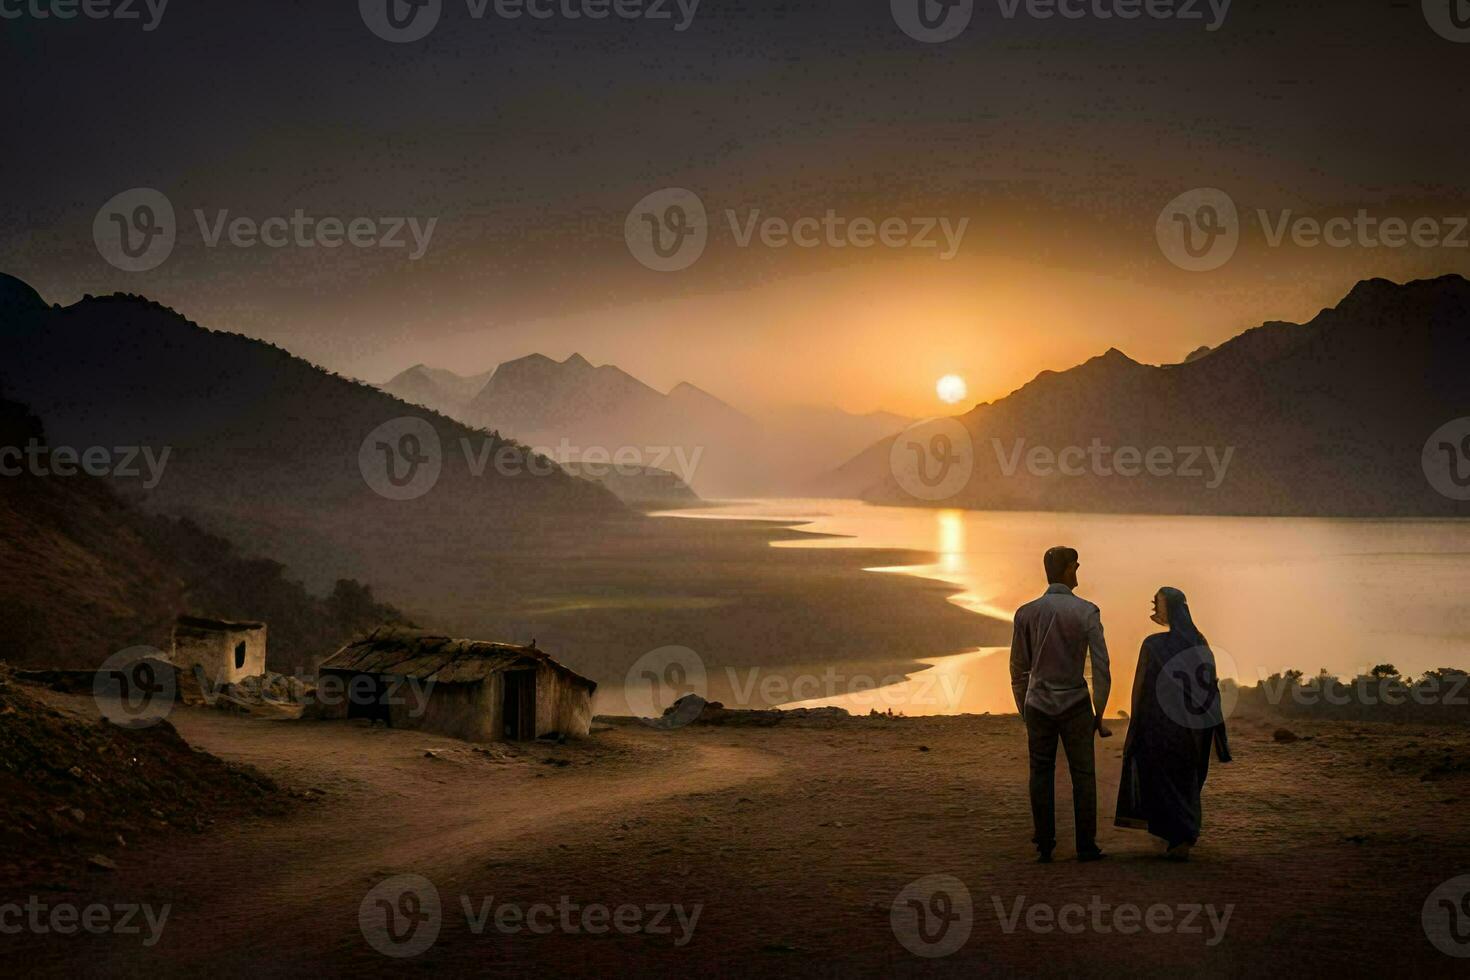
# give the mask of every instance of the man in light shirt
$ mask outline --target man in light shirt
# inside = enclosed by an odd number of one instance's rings
[[[1049,585],[1044,595],[1023,605],[1015,614],[1010,664],[1013,694],[1027,728],[1030,763],[1030,794],[1036,845],[1041,863],[1049,862],[1055,845],[1055,764],[1058,741],[1066,753],[1072,784],[1078,861],[1095,861],[1105,856],[1095,842],[1097,820],[1094,732],[1105,738],[1112,734],[1102,722],[1110,687],[1109,663],[1098,606],[1072,594],[1077,584],[1078,552],[1070,547],[1054,547],[1045,552],[1044,565]],[[1093,684],[1090,695],[1084,671],[1090,654]]]

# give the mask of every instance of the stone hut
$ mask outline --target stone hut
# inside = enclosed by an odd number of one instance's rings
[[[212,684],[237,683],[243,678],[265,674],[267,625],[259,622],[222,620],[184,615],[180,615],[174,627],[170,660],[181,671],[192,672],[197,665]]]
[[[424,730],[472,741],[527,740],[554,733],[572,737],[589,734],[596,683],[572,670],[531,644],[527,646],[454,638],[429,632],[384,626],[338,650],[319,667],[316,718],[381,718],[394,727]]]

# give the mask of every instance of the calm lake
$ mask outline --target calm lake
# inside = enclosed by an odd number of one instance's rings
[[[1407,675],[1438,666],[1470,667],[1470,521],[1188,517],[967,511],[874,506],[848,500],[785,499],[736,502],[696,511],[669,512],[682,519],[793,519],[807,522],[802,529],[845,536],[779,543],[774,547],[910,548],[934,553],[933,563],[873,572],[921,575],[951,583],[963,590],[952,601],[978,614],[1009,620],[1014,608],[1045,590],[1040,557],[1050,545],[1067,544],[1080,550],[1079,594],[1099,604],[1113,662],[1114,688],[1108,714],[1125,708],[1139,645],[1157,627],[1149,621],[1153,593],[1162,585],[1178,587],[1188,595],[1196,621],[1211,640],[1223,676],[1233,676],[1247,684],[1288,668],[1352,676],[1375,664],[1392,663]],[[891,709],[911,715],[1015,710],[1008,686],[1007,651],[980,648],[930,662],[933,667],[883,689],[800,703],[841,705],[855,711]]]

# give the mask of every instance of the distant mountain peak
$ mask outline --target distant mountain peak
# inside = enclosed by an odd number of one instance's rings
[[[1407,301],[1420,300],[1434,300],[1457,293],[1463,293],[1470,289],[1470,280],[1454,273],[1432,278],[1399,283],[1379,277],[1359,281],[1333,309],[1340,314],[1355,314],[1374,309],[1400,305]]]
[[[591,363],[579,353],[574,353],[561,362],[564,367],[588,369],[592,368]]]
[[[1351,288],[1345,299],[1350,300],[1353,296],[1361,293],[1380,292],[1384,293],[1396,291],[1410,284],[1399,284],[1383,277],[1374,277],[1361,280]]]
[[[1101,370],[1117,372],[1145,367],[1115,347],[1109,347],[1104,353],[1094,356],[1086,361],[1076,369],[1086,372]]]
[[[1122,473],[1009,470],[976,454],[975,471],[945,505],[982,509],[1199,514],[1366,516],[1464,514],[1463,505],[1424,479],[1429,470],[1417,458],[1426,434],[1465,412],[1463,366],[1470,358],[1470,280],[1452,275],[1400,284],[1377,278],[1360,282],[1336,305],[1304,324],[1269,320],[1177,365],[1142,365],[1113,348],[1063,372],[1044,371],[1013,393],[959,417],[975,444],[1027,442],[1052,448],[1104,444],[1147,453],[1158,447],[1197,447],[1200,451],[1231,454],[1234,468],[1198,482],[1180,470],[1122,481],[1105,478]],[[892,465],[892,440],[884,440],[845,464],[819,485],[822,493],[855,494],[873,502],[912,504],[929,500],[907,487]]]
[[[383,390],[411,404],[418,404],[454,418],[460,408],[482,388],[488,379],[488,373],[466,377],[450,370],[419,363],[405,370],[379,386]]]
[[[38,292],[23,280],[0,272],[0,314],[32,313],[47,309],[46,304]]]
[[[686,381],[680,381],[669,392],[669,397],[695,397],[720,401],[720,399],[701,388]]]
[[[724,417],[729,422],[742,425],[751,424],[751,420],[741,412],[722,399],[699,387],[688,382],[678,382],[666,396],[668,401],[674,404],[688,406],[700,411],[713,411]]]

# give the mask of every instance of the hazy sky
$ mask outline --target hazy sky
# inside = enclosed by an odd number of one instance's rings
[[[532,350],[616,363],[662,388],[687,379],[747,409],[790,400],[935,413],[934,378],[957,372],[983,400],[1116,345],[1140,360],[1168,361],[1267,319],[1306,319],[1370,274],[1402,278],[1470,271],[1465,186],[1470,48],[1433,30],[1434,1],[1345,3],[1236,0],[1217,28],[1208,2],[1188,3],[1203,19],[1099,17],[1130,0],[1087,0],[1082,18],[1038,18],[1007,0],[977,0],[970,25],[950,42],[923,44],[901,30],[888,0],[702,1],[690,19],[670,0],[667,19],[473,18],[466,0],[443,0],[439,22],[423,40],[394,44],[373,34],[356,2],[167,3],[157,23],[140,0],[141,20],[36,18],[54,0],[0,0],[0,76],[7,92],[0,226],[0,269],[26,278],[54,302],[118,290],[148,294],[207,326],[260,336],[340,372],[378,381],[418,361],[472,373]],[[695,263],[680,272],[653,272],[634,258],[623,223],[639,199],[669,186],[694,191],[709,215],[708,245]],[[156,269],[129,273],[107,264],[94,242],[94,220],[108,199],[137,186],[160,190],[176,211],[176,245]],[[298,210],[313,220],[368,218],[379,236],[399,217],[435,222],[420,251],[405,228],[406,248],[206,243],[220,219],[290,217]],[[1155,231],[1166,203],[1201,186],[1223,190],[1238,209],[1239,249],[1219,268],[1190,272],[1170,260]],[[753,217],[808,220],[814,248],[738,240]],[[1366,216],[1329,245],[1292,233],[1291,219],[1358,215]],[[937,248],[853,243],[853,219],[890,222],[890,243],[927,232]],[[1378,221],[1421,222],[1418,244],[1383,245]],[[843,231],[815,230],[831,210]]]

